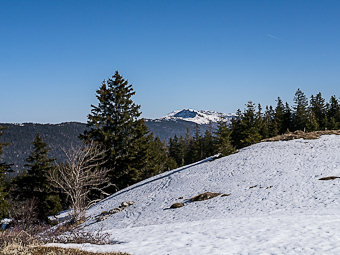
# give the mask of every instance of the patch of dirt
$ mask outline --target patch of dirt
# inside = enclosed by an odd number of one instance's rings
[[[321,180],[334,180],[335,179],[340,178],[340,177],[336,176],[330,176],[328,177],[323,177],[318,179]]]
[[[110,216],[121,211],[130,206],[134,204],[134,201],[130,201],[128,202],[122,202],[120,206],[118,208],[114,208],[108,211],[104,211],[99,215],[96,218],[97,221],[102,221],[109,217]]]
[[[319,138],[321,135],[340,135],[340,130],[329,130],[319,131],[309,132],[305,132],[298,130],[297,131],[285,133],[286,134],[276,136],[271,138],[264,139],[261,141],[265,142],[280,141],[285,141],[297,139],[304,139],[308,140],[315,139]]]
[[[225,197],[230,195],[231,194],[226,194],[209,192],[205,192],[205,193],[200,194],[184,201],[182,204],[182,202],[178,202],[171,205],[170,208],[165,208],[164,210],[170,209],[174,209],[182,207],[189,203],[211,199],[220,195],[222,196],[220,197]],[[179,197],[178,199],[183,199],[183,197]]]
[[[230,195],[230,194],[222,194],[221,197],[231,196]]]
[[[214,193],[210,192],[206,192],[196,196],[189,199],[190,202],[201,201],[207,200],[218,196],[222,194],[220,193]]]
[[[184,206],[184,204],[182,203],[175,203],[171,205],[170,208],[173,209],[179,208]]]

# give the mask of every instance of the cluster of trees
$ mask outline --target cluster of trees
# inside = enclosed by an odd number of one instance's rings
[[[239,110],[229,126],[221,119],[216,130],[211,127],[202,135],[197,124],[193,137],[188,129],[185,137],[174,137],[168,141],[162,141],[149,132],[144,120],[140,118],[140,106],[133,102],[132,97],[135,93],[131,85],[117,72],[110,79],[104,81],[96,93],[98,105],[92,105],[91,112],[88,116],[87,128],[79,137],[83,145],[66,153],[68,161],[57,164],[55,160],[48,157],[49,148],[38,134],[33,143],[34,149],[27,159],[24,172],[13,179],[5,179],[5,173],[10,170],[10,166],[0,161],[0,218],[5,216],[11,211],[8,204],[12,205],[12,218],[18,208],[33,207],[37,219],[47,221],[47,216],[69,207],[73,209],[75,219],[80,219],[89,203],[149,177],[183,165],[192,163],[218,153],[223,156],[231,154],[237,149],[259,142],[262,138],[267,138],[290,131],[299,130],[311,131],[323,129],[336,129],[340,127],[340,107],[338,101],[334,95],[327,104],[320,94],[311,97],[309,101],[300,89],[296,92],[292,108],[278,97],[276,107],[267,106],[263,112],[261,105],[256,106],[253,102],[248,102],[243,112]],[[4,145],[0,143],[0,155]]]
[[[253,102],[249,101],[243,111],[237,110],[236,116],[231,122],[229,126],[222,120],[218,124],[217,130],[209,129],[202,135],[197,124],[193,137],[187,129],[187,135],[184,137],[176,137],[169,139],[168,153],[170,160],[176,161],[174,166],[181,166],[198,161],[215,154],[219,153],[223,156],[229,155],[236,150],[256,143],[264,139],[276,136],[291,131],[299,130],[308,132],[329,129],[340,129],[340,106],[337,97],[333,95],[327,103],[320,93],[311,96],[309,100],[299,88],[295,94],[293,107],[290,107],[288,103],[285,103],[278,97],[276,106],[266,106],[264,111],[260,104],[256,106]]]
[[[306,96],[299,88],[295,94],[293,107],[290,107],[288,103],[284,104],[280,98],[277,99],[277,103],[275,107],[270,106],[266,106],[264,111],[264,113],[260,104],[256,107],[255,103],[249,102],[243,112],[238,109],[236,118],[232,122],[230,127],[232,144],[237,148],[241,148],[258,142],[262,139],[268,138],[291,131],[301,130],[307,132],[329,129],[338,129],[340,126],[340,109],[339,102],[335,96],[331,97],[328,104],[320,93],[311,96],[310,101]]]

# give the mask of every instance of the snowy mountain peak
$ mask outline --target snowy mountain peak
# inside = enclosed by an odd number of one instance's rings
[[[235,115],[236,114],[229,114],[221,113],[214,111],[197,110],[191,109],[182,109],[184,110],[180,110],[174,111],[167,115],[161,118],[160,120],[183,120],[193,122],[199,124],[208,124],[211,122],[215,122],[215,123],[223,119],[229,122]]]

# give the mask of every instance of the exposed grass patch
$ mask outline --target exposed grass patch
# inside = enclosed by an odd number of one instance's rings
[[[89,243],[99,245],[120,243],[117,241],[112,241],[109,235],[101,230],[93,232],[86,232],[79,229],[74,225],[69,225],[52,229],[47,225],[32,225],[28,228],[24,228],[19,224],[17,224],[6,230],[0,232],[0,255],[41,255],[45,254],[49,255],[66,254],[84,255],[91,254],[100,254],[121,255],[127,253],[92,253],[74,249],[55,247],[45,247],[44,245],[48,243]]]
[[[329,130],[319,131],[309,132],[305,132],[298,130],[297,131],[291,132],[285,133],[287,134],[280,135],[262,140],[263,142],[280,141],[285,141],[297,139],[304,139],[308,140],[315,139],[319,138],[321,135],[340,135],[340,130]]]
[[[130,254],[117,252],[99,253],[89,252],[71,248],[52,247],[38,246],[24,246],[18,243],[14,243],[12,244],[7,246],[3,248],[0,252],[1,255],[93,255],[97,254],[104,255],[128,255]]]

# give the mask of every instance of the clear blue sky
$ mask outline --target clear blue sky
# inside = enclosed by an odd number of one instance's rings
[[[263,105],[274,104],[277,96],[291,103],[296,89],[300,88],[309,96],[321,91],[327,100],[334,94],[340,97],[340,1],[296,1],[264,1],[174,0],[134,1],[130,0],[112,1],[95,0],[89,1],[32,1],[0,0],[0,122],[31,122],[54,123],[66,121],[86,121],[91,104],[98,104],[94,94],[103,80],[108,78],[117,70],[132,83],[136,93],[135,102],[141,105],[143,117],[150,118],[160,117],[176,109],[191,108],[233,113],[239,108],[243,109],[246,102],[250,100]]]

